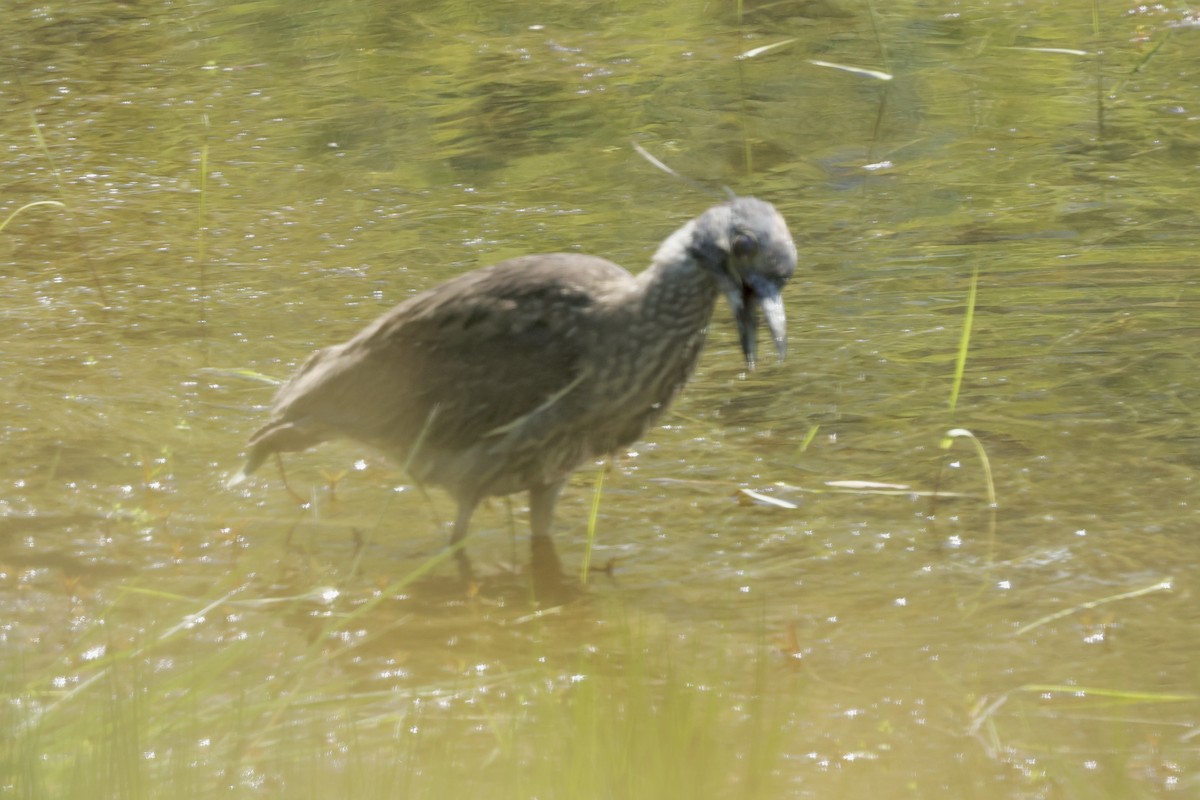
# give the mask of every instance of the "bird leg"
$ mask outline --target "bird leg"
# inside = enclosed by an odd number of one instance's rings
[[[552,484],[530,488],[529,492],[530,506],[530,522],[533,539],[549,537],[556,505],[560,494],[565,484],[565,480],[561,480]]]
[[[560,561],[550,534],[555,508],[565,480],[548,485],[530,488],[531,565],[535,594],[541,601],[562,602],[567,595]]]
[[[468,532],[470,519],[473,515],[475,504],[472,500],[459,499],[457,513],[453,526],[452,533],[449,542],[450,547],[457,545],[465,539]]]
[[[460,573],[464,579],[469,580],[474,579],[469,558],[463,543],[467,535],[470,521],[479,500],[474,497],[458,497],[458,503],[457,512],[448,546],[453,549]]]
[[[276,451],[274,455],[277,467],[285,489],[294,501],[300,505],[307,505],[312,502],[312,498],[306,498],[295,491],[289,484],[283,462],[280,452]]]

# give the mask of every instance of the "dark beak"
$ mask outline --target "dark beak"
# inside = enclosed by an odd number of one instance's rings
[[[740,286],[731,282],[723,287],[727,300],[734,312],[742,350],[748,367],[754,370],[756,363],[758,317],[760,309],[771,333],[780,361],[786,356],[786,318],[781,293],[781,286],[758,274],[750,273],[743,276],[743,282]]]

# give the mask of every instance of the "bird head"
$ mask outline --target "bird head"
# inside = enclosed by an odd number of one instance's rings
[[[786,223],[772,204],[750,197],[742,197],[714,206],[693,221],[688,251],[693,258],[708,270],[733,311],[745,360],[750,369],[755,367],[759,313],[764,317],[781,361],[786,353],[786,320],[781,291],[794,272],[797,258],[796,248]]]

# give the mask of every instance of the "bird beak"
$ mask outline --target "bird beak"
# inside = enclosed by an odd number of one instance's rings
[[[761,308],[781,362],[786,356],[786,319],[780,286],[758,274],[750,273],[743,276],[743,283],[739,286],[731,283],[725,287],[726,298],[734,312],[742,350],[748,367],[754,369],[756,362],[758,313]]]

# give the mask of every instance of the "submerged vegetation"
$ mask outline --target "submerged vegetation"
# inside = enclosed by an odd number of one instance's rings
[[[165,609],[195,608],[164,630],[146,630],[140,641],[95,644],[68,687],[31,693],[20,684],[29,678],[13,668],[5,683],[10,702],[2,721],[10,734],[0,748],[7,792],[15,796],[205,796],[230,790],[283,796],[424,797],[447,796],[661,797],[683,791],[693,796],[778,797],[788,783],[781,759],[785,717],[772,698],[796,680],[779,682],[777,656],[765,648],[726,655],[624,619],[618,607],[606,613],[613,630],[594,630],[594,644],[573,654],[547,655],[545,648],[577,614],[568,608],[509,622],[528,627],[529,647],[497,663],[493,658],[425,684],[396,685],[410,669],[392,657],[393,681],[362,673],[355,665],[366,651],[385,645],[396,655],[406,647],[391,627],[366,633],[350,622],[335,591],[306,597],[238,599],[239,592],[204,601],[133,590],[108,612],[114,617],[132,614],[165,623]],[[269,653],[259,635],[246,636],[258,611],[269,609],[281,618],[322,612],[324,633],[307,645],[296,636],[273,637]],[[105,643],[107,636],[98,630],[83,637]]]

